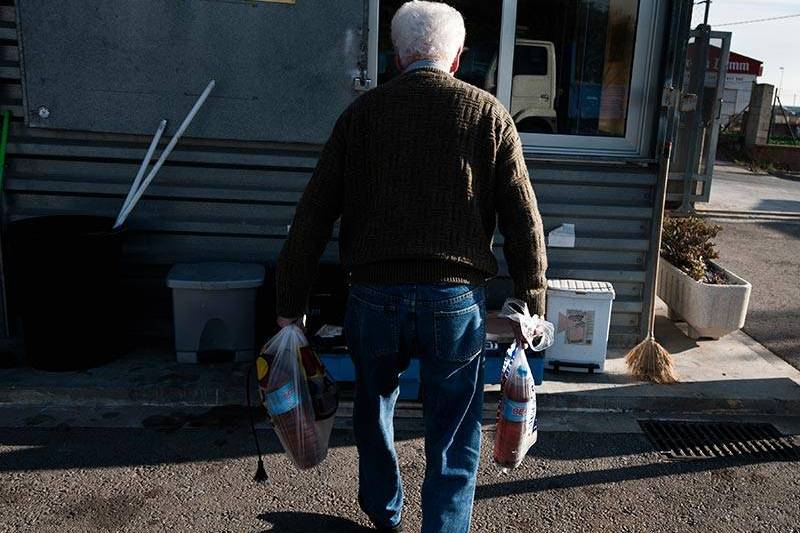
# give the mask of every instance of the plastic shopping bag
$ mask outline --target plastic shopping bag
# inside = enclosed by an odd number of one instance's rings
[[[495,462],[504,469],[516,468],[520,465],[530,448],[538,439],[538,424],[536,408],[536,397],[534,380],[524,349],[515,341],[507,352],[504,361],[501,377],[501,395],[498,403],[496,428],[493,455]],[[553,344],[554,326],[537,315],[529,315],[525,302],[509,298],[505,303],[500,315],[520,323],[522,334],[534,351],[541,351]]]
[[[335,413],[339,403],[335,383],[311,348],[302,330],[294,324],[283,328],[267,342],[256,362],[261,398],[268,412],[274,428],[286,453],[299,468],[305,469],[317,466],[326,456]]]

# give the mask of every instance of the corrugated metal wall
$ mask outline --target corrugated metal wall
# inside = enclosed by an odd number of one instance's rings
[[[282,144],[187,141],[182,141],[132,216],[125,258],[130,279],[159,280],[172,262],[198,260],[233,260],[273,262],[282,243],[295,204],[316,162],[317,148]],[[653,169],[618,165],[609,166],[531,162],[531,173],[547,230],[565,222],[576,223],[577,238],[576,249],[550,249],[548,276],[611,281],[618,295],[613,307],[611,343],[618,346],[632,345],[641,335],[641,314],[655,175]],[[25,128],[23,124],[22,94],[14,8],[12,1],[0,2],[0,106],[15,113],[10,141],[4,203],[6,220],[53,213],[86,213],[115,216],[150,140],[142,137],[64,132]],[[325,252],[328,262],[337,259],[334,243]]]

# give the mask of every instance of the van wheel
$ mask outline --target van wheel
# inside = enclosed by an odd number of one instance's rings
[[[552,126],[549,122],[538,118],[525,118],[516,124],[518,131],[526,133],[543,133],[550,134],[554,133]]]

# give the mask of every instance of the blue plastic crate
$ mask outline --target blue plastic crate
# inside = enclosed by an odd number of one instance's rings
[[[510,344],[487,341],[484,350],[484,384],[499,384],[503,361]],[[334,379],[338,382],[355,382],[355,369],[348,353],[320,353],[319,355],[323,363]],[[410,362],[408,369],[403,373],[400,379],[400,391],[399,398],[403,400],[418,400],[420,387],[420,365],[418,359],[414,358]],[[542,355],[535,352],[529,351],[528,360],[533,376],[536,385],[542,385],[544,376],[544,359]]]
[[[340,382],[355,382],[355,370],[349,354],[345,353],[328,354],[324,353],[318,353],[319,357],[326,368],[335,381]]]
[[[345,353],[331,354],[320,353],[319,356],[328,371],[336,382],[355,382],[355,371],[350,355]],[[399,384],[400,390],[399,395],[399,399],[404,400],[415,400],[419,398],[420,382],[420,367],[418,359],[412,359],[408,367],[401,376]]]

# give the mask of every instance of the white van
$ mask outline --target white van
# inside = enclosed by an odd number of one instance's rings
[[[511,107],[510,112],[517,126],[521,131],[533,133],[556,133],[556,116],[555,108],[556,88],[556,66],[555,47],[552,42],[517,38],[514,52],[512,85],[511,92]],[[494,59],[487,73],[484,88],[491,91],[496,87],[497,55]]]

